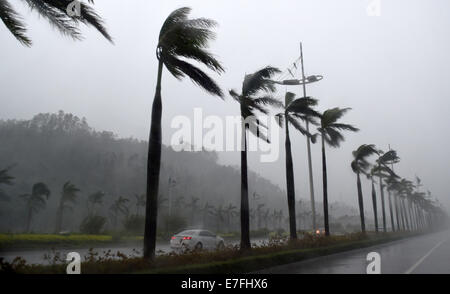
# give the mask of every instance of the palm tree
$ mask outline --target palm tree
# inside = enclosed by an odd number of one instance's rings
[[[204,206],[201,208],[200,209],[201,214],[202,213],[203,226],[204,228],[207,223],[207,218],[210,213],[211,209],[215,208],[207,202],[206,202]]]
[[[12,185],[14,177],[10,176],[8,172],[9,172],[9,168],[5,168],[7,169],[0,170],[0,185]],[[9,201],[9,197],[0,187],[0,201]]]
[[[106,194],[102,191],[97,191],[97,192],[90,194],[87,199],[88,216],[96,215],[95,207],[98,205],[100,205],[103,203],[103,199]]]
[[[280,72],[280,69],[268,66],[254,73],[246,75],[243,82],[241,95],[230,89],[229,94],[240,104],[241,126],[241,205],[240,209],[241,217],[241,240],[240,249],[246,250],[251,248],[250,239],[249,201],[248,195],[247,152],[247,129],[257,137],[268,141],[265,135],[261,132],[261,128],[266,128],[258,119],[255,119],[255,113],[258,111],[264,114],[268,114],[267,105],[280,105],[280,102],[271,96],[271,93],[275,92],[275,85],[269,80],[273,75]]]
[[[120,214],[127,216],[128,216],[129,212],[129,208],[128,208],[127,204],[130,200],[124,197],[120,196],[113,203],[109,208],[112,214],[113,218],[113,223],[115,230],[117,227],[117,221]]]
[[[388,231],[387,230],[386,219],[385,207],[384,190],[383,179],[385,180],[389,178],[390,176],[397,177],[394,173],[392,169],[390,169],[388,165],[392,165],[399,162],[399,158],[395,150],[391,150],[385,153],[380,150],[380,156],[376,161],[377,165],[374,168],[373,172],[377,175],[379,179],[380,189],[382,208],[383,224],[384,232]],[[388,190],[389,206],[392,230],[395,231],[394,219],[393,214],[392,201],[390,196],[390,192]]]
[[[344,108],[342,109],[337,107],[335,108],[326,110],[321,117],[320,126],[318,130],[321,135],[322,139],[322,161],[323,183],[323,197],[324,215],[324,219],[325,235],[329,237],[329,227],[328,204],[327,170],[326,163],[325,142],[330,146],[335,148],[339,147],[341,142],[344,141],[344,137],[339,131],[351,131],[355,132],[359,130],[351,125],[336,122],[351,108]]]
[[[305,121],[309,123],[316,124],[315,117],[320,117],[319,113],[318,113],[311,108],[317,104],[317,100],[309,97],[306,97],[295,99],[295,93],[287,92],[285,96],[285,102],[283,107],[284,112],[276,114],[277,121],[282,129],[283,123],[284,120],[285,136],[286,168],[287,197],[289,216],[290,237],[292,240],[297,239],[295,204],[295,189],[293,164],[289,131],[289,125],[291,125],[303,135],[310,136],[309,132],[301,125],[300,120]]]
[[[20,196],[26,201],[27,215],[26,232],[30,231],[31,222],[32,218],[32,214],[38,212],[45,207],[47,200],[51,193],[49,189],[46,184],[41,182],[33,185],[32,189],[31,194],[25,194]]]
[[[237,208],[237,207],[230,203],[226,208],[225,206],[224,212],[226,216],[227,221],[228,231],[231,231],[232,223],[232,219],[238,215]]]
[[[59,205],[57,211],[55,227],[55,233],[59,233],[61,230],[63,218],[63,214],[65,209],[72,209],[72,207],[67,204],[72,203],[73,205],[76,201],[77,196],[80,191],[76,186],[68,181],[63,186],[62,192]]]
[[[187,203],[186,207],[190,208],[191,210],[191,225],[193,225],[195,220],[195,217],[197,213],[199,206],[198,208],[198,203],[200,199],[200,198],[192,196],[191,195],[191,200]]]
[[[371,144],[364,144],[360,146],[359,145],[358,149],[352,152],[354,159],[351,163],[351,167],[353,171],[357,176],[357,181],[358,201],[360,214],[361,224],[361,229],[364,234],[365,232],[365,223],[364,210],[362,190],[361,184],[360,173],[369,176],[368,171],[370,164],[366,158],[374,154],[378,154],[378,150],[375,149],[375,145]],[[376,230],[378,233],[378,228],[376,206],[376,198],[374,198],[374,210],[375,218]],[[374,191],[373,179],[372,181],[372,194]]]
[[[155,255],[157,220],[157,204],[161,157],[161,139],[162,135],[161,124],[162,107],[161,94],[161,82],[163,66],[177,79],[181,79],[187,75],[195,83],[211,94],[222,97],[223,93],[217,84],[205,73],[200,69],[183,59],[192,59],[207,66],[211,70],[220,73],[224,71],[222,65],[206,50],[209,40],[214,39],[215,35],[210,29],[216,25],[215,21],[206,18],[188,19],[191,8],[183,7],[172,12],[165,21],[160,31],[159,40],[156,50],[156,54],[158,61],[158,74],[155,95],[152,107],[151,123],[149,139],[147,171],[147,194],[144,242],[144,257],[153,259]]]
[[[263,203],[259,204],[258,203],[256,211],[257,217],[257,228],[258,230],[261,229],[262,214],[262,210],[265,206],[265,204]]]
[[[134,194],[134,195],[136,202],[136,215],[140,215],[140,209],[141,207],[145,207],[146,199],[146,195],[144,194]]]
[[[22,0],[33,10],[37,12],[40,16],[44,18],[63,35],[68,36],[75,40],[81,40],[82,36],[78,26],[79,23],[94,27],[98,31],[109,41],[112,43],[112,38],[107,31],[105,27],[102,19],[95,11],[92,7],[80,2],[80,15],[76,15],[70,16],[67,12],[69,6],[74,0]],[[8,29],[19,42],[25,46],[29,47],[33,44],[31,40],[26,34],[27,30],[21,16],[17,13],[8,0],[0,0],[0,18]],[[90,4],[95,2],[93,0],[89,0]]]

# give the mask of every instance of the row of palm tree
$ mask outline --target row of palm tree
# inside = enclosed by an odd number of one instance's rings
[[[326,235],[329,235],[327,166],[326,159],[326,145],[334,148],[339,147],[344,138],[342,131],[359,131],[356,127],[338,121],[350,108],[334,108],[327,110],[321,114],[311,108],[317,104],[317,100],[310,97],[295,99],[293,94],[287,93],[283,104],[273,96],[276,89],[271,81],[272,77],[281,71],[274,67],[268,66],[256,72],[245,76],[240,94],[233,90],[229,91],[230,96],[239,103],[242,120],[241,185],[240,221],[241,225],[241,250],[250,249],[247,147],[247,136],[251,133],[268,142],[268,137],[263,131],[268,128],[257,119],[246,121],[258,113],[269,114],[268,105],[284,109],[277,117],[281,127],[283,119],[286,135],[286,174],[290,235],[291,239],[296,239],[295,189],[289,127],[293,126],[314,143],[317,136],[321,135],[323,186],[324,221]],[[223,98],[224,94],[215,81],[199,68],[187,61],[194,60],[219,74],[225,71],[223,66],[207,49],[209,41],[215,38],[212,28],[217,25],[215,21],[205,18],[189,19],[190,8],[184,7],[172,12],[162,25],[156,50],[156,56],[158,60],[157,83],[152,108],[147,167],[147,182],[145,215],[144,254],[145,258],[153,258],[155,254],[157,214],[160,203],[158,195],[161,160],[161,145],[162,131],[161,127],[162,109],[161,85],[164,66],[177,80],[187,76],[195,83],[212,95]],[[372,182],[372,193],[375,217],[377,214],[374,184],[375,177],[379,177],[382,200],[383,226],[386,231],[386,220],[382,179],[386,182],[388,193],[395,194],[393,201],[396,213],[397,227],[408,228],[420,224],[425,219],[417,216],[424,212],[417,211],[417,207],[430,210],[433,205],[412,192],[410,183],[405,180],[398,181],[389,171],[380,154],[377,168],[373,168],[369,175]],[[82,4],[80,16],[67,16],[66,9],[70,0],[59,1],[53,0],[22,0],[43,16],[62,33],[78,40],[80,36],[77,26],[79,22],[94,26],[108,41],[112,40],[103,25],[101,19],[90,6]],[[25,34],[25,27],[18,15],[7,0],[0,0],[0,17],[7,27],[22,44],[30,47],[31,41]],[[375,152],[369,145],[355,151],[355,159],[352,163],[352,169],[357,175],[358,198],[361,220],[361,229],[365,232],[363,201],[360,174],[368,174],[368,162],[364,159]],[[73,194],[79,191],[67,182],[67,194],[63,194],[58,211],[58,219],[61,219],[65,203],[72,201]],[[311,134],[309,130],[309,124],[317,125],[318,134]],[[392,225],[393,223],[393,212],[389,196]],[[299,122],[306,122],[306,130]]]
[[[344,140],[343,131],[358,132],[358,128],[339,121],[350,108],[331,108],[321,114],[312,108],[317,105],[317,100],[310,97],[295,99],[295,94],[287,93],[283,103],[274,97],[276,89],[271,78],[281,71],[273,66],[267,66],[251,74],[247,74],[244,79],[240,93],[234,90],[229,91],[230,96],[240,105],[241,127],[241,198],[240,210],[241,238],[240,249],[245,250],[250,249],[250,233],[248,185],[247,139],[250,133],[270,144],[266,133],[267,127],[259,120],[255,118],[257,114],[269,114],[269,105],[284,110],[276,115],[281,127],[285,126],[286,138],[285,146],[286,152],[286,177],[290,235],[291,239],[297,239],[295,205],[295,188],[289,128],[290,125],[315,142],[317,136],[321,136],[322,154],[323,194],[325,235],[329,235],[327,168],[326,159],[326,145],[337,149]],[[211,29],[217,24],[212,20],[203,18],[189,19],[190,8],[185,7],[173,11],[164,22],[162,26],[156,51],[158,62],[158,70],[156,90],[152,108],[148,155],[146,219],[144,241],[144,257],[152,259],[155,255],[157,208],[158,191],[161,157],[161,140],[162,136],[161,123],[162,108],[161,83],[164,66],[175,77],[179,79],[186,76],[190,77],[192,81],[211,94],[223,98],[223,93],[219,86],[203,71],[185,60],[193,60],[205,65],[212,71],[220,74],[224,71],[223,66],[206,49],[210,40],[214,39],[215,36]],[[361,227],[365,232],[365,226],[360,174],[366,171],[368,164],[364,158],[372,153],[371,148],[357,151],[352,167],[357,174],[358,200],[361,213]],[[313,134],[303,127],[300,122],[316,125],[318,133]],[[387,167],[380,156],[379,163],[379,171],[374,170],[374,176],[385,177],[380,166]]]
[[[427,198],[425,193],[418,190],[421,185],[421,180],[417,176],[415,184],[409,180],[399,177],[393,170],[393,165],[400,161],[396,151],[392,150],[385,152],[376,148],[375,144],[363,144],[353,151],[354,160],[350,163],[353,171],[357,176],[357,184],[358,200],[361,223],[361,231],[366,233],[362,187],[360,175],[366,175],[371,183],[372,204],[374,217],[375,231],[379,232],[377,201],[375,185],[376,178],[378,180],[381,200],[382,220],[383,231],[387,232],[387,221],[385,204],[384,189],[386,188],[388,192],[388,198],[391,227],[391,231],[409,230],[421,230],[427,228],[432,225],[433,219],[440,210],[439,205],[432,200],[430,192]],[[379,156],[372,165],[367,159],[373,155]],[[397,219],[396,225],[394,219]]]

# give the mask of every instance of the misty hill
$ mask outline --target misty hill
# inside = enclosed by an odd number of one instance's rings
[[[85,215],[87,196],[99,190],[104,191],[106,195],[101,211],[106,216],[111,203],[120,196],[130,199],[129,208],[134,211],[134,194],[145,194],[147,142],[129,138],[118,138],[115,134],[105,131],[96,131],[90,127],[85,118],[81,119],[72,114],[61,111],[55,114],[38,114],[30,120],[0,120],[0,169],[11,166],[10,173],[14,178],[14,185],[3,187],[12,200],[8,202],[0,201],[1,230],[22,230],[25,222],[25,209],[23,201],[18,195],[30,192],[33,184],[37,182],[45,182],[52,192],[45,209],[40,212],[33,222],[34,230],[51,231],[55,220],[55,212],[60,197],[63,184],[68,181],[76,185],[82,191],[72,212],[67,214],[66,219],[68,229],[77,230],[81,220]],[[213,152],[176,152],[164,145],[162,151],[162,162],[160,182],[160,197],[167,198],[169,177],[177,182],[170,190],[172,201],[177,201],[179,206],[185,205],[194,197],[200,198],[199,207],[206,202],[215,206],[232,204],[239,207],[240,183],[240,171],[234,167],[217,165],[217,154]],[[254,194],[266,196],[266,207],[281,209],[286,207],[284,193],[278,186],[250,171],[249,176],[250,197]],[[257,205],[256,201],[251,201],[252,205]]]

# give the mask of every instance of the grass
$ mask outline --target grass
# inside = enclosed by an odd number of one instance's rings
[[[224,250],[211,252],[205,251],[182,254],[170,253],[160,255],[152,262],[139,257],[130,258],[119,252],[115,253],[108,251],[102,255],[92,251],[81,265],[82,273],[89,274],[99,273],[103,274],[122,273],[168,274],[203,273],[213,274],[222,273],[242,273],[260,270],[265,268],[315,257],[378,244],[392,241],[411,236],[411,233],[398,233],[362,234],[358,233],[341,236],[333,236],[329,237],[306,235],[304,239],[289,243],[286,239],[273,239],[269,242],[260,246],[256,246],[250,251],[242,252],[236,247],[229,246]],[[23,259],[17,258],[11,265],[0,261],[0,271],[22,273],[61,274],[65,273],[66,262],[58,257],[49,265],[26,265]]]

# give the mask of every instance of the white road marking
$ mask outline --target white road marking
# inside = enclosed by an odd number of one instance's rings
[[[419,259],[417,263],[416,263],[405,272],[404,274],[411,274],[424,260],[446,240],[443,240],[437,244],[428,252],[420,259]]]

